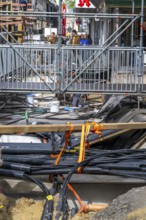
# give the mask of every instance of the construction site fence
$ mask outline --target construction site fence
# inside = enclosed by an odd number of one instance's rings
[[[62,93],[66,92],[71,93],[92,93],[96,92],[103,93],[145,93],[146,80],[145,74],[146,56],[145,48],[142,49],[142,55],[139,47],[132,48],[126,47],[110,47],[104,51],[104,47],[90,46],[64,46],[59,47],[56,45],[51,46],[49,45],[14,45],[12,46],[6,45],[0,45],[0,91],[3,92],[45,92]]]

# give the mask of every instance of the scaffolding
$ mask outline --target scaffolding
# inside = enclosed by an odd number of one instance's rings
[[[110,93],[139,94],[145,93],[146,89],[146,81],[144,72],[145,62],[145,49],[143,46],[143,35],[144,13],[144,0],[141,0],[141,8],[139,13],[135,13],[135,1],[132,0],[131,14],[109,13],[71,13],[64,14],[61,9],[62,5],[62,1],[60,0],[58,13],[49,12],[21,11],[2,11],[0,15],[2,18],[20,16],[25,19],[30,17],[35,19],[40,18],[58,18],[58,43],[54,45],[44,44],[45,45],[21,44],[15,41],[14,45],[7,39],[2,31],[0,33],[0,37],[7,43],[0,46],[0,92],[40,92],[63,93],[97,93],[97,92],[106,94]],[[109,36],[106,37],[101,45],[92,45],[88,46],[74,45],[62,45],[62,20],[63,16],[74,19],[81,18],[87,18],[91,20],[100,20],[106,33],[106,28],[110,28],[115,24],[114,28]],[[126,30],[130,30],[131,34],[129,46],[119,45],[119,40]],[[134,30],[136,22],[140,22],[139,26],[140,34],[139,45],[135,45],[134,38]],[[9,33],[9,37],[13,38],[13,35]],[[5,27],[3,31],[8,32]]]
[[[17,11],[32,11],[32,4],[30,0],[26,3],[28,4],[20,3],[23,1],[15,0],[0,0],[0,14],[3,14],[3,11],[15,11],[16,14],[17,12],[17,16],[12,16],[12,17],[9,15],[4,16],[0,16],[0,28],[2,31],[5,27],[6,30],[12,34],[13,38],[10,38],[9,35],[6,34],[6,38],[12,43],[15,43],[15,38],[20,44],[23,40],[24,30],[24,26],[27,26],[29,21],[30,24],[30,18],[25,19],[18,14]]]

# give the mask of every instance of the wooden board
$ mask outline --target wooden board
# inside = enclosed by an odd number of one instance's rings
[[[48,124],[45,124],[41,125],[0,125],[0,134],[24,133],[28,133],[47,132],[57,132],[66,131],[70,130],[70,125],[64,124],[52,124],[54,125]],[[146,129],[146,122],[141,123],[137,122],[132,122],[128,123],[115,123],[99,124],[99,127],[103,129],[100,130],[119,130],[128,129],[132,130],[141,129]],[[82,125],[80,124],[73,124],[74,128],[73,130],[76,131],[81,131]]]

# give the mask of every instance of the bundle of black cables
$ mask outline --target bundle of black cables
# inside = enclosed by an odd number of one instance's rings
[[[69,172],[63,183],[62,192],[61,192],[58,206],[56,218],[58,220],[62,219],[63,220],[67,220],[66,210],[67,196],[67,185],[69,182],[73,174],[76,173],[77,169],[81,167],[84,167],[89,164],[89,162],[93,161],[98,158],[102,157],[103,159],[105,156],[105,163],[108,163],[107,158],[106,158],[109,154],[109,158],[112,154],[121,154],[121,150],[117,150],[113,152],[109,151],[110,152],[102,152],[97,155],[92,156],[82,162],[75,165]],[[98,172],[100,173],[100,171],[104,173],[116,175],[127,177],[146,179],[146,174],[143,173],[140,177],[137,172],[130,174],[130,172],[123,172],[106,169],[98,168],[97,171]],[[138,158],[142,156],[141,154],[134,154],[133,158]],[[130,150],[131,152],[136,153],[142,153],[141,150],[136,151],[134,150]],[[129,158],[130,155],[129,154],[126,158],[125,154],[121,159],[125,160]],[[122,153],[128,153],[128,151],[127,150],[123,150]],[[99,164],[101,162],[100,160]],[[108,164],[107,165],[108,167]],[[133,169],[134,171],[134,168]],[[85,169],[84,170],[85,172]]]
[[[146,180],[146,149],[132,150],[125,149],[115,150],[103,150],[95,149],[91,148],[86,150],[85,156],[85,160],[80,163],[76,162],[78,161],[79,154],[78,150],[72,149],[70,150],[66,149],[61,157],[58,165],[54,165],[56,158],[53,158],[52,155],[57,156],[60,150],[53,150],[53,147],[50,147],[46,144],[11,144],[7,143],[2,145],[1,155],[2,163],[0,170],[0,176],[9,176],[9,177],[25,179],[32,181],[38,185],[42,189],[45,194],[46,198],[46,203],[44,207],[44,211],[42,216],[42,220],[51,220],[53,212],[53,195],[55,195],[56,191],[55,192],[48,190],[44,184],[39,180],[33,177],[36,175],[52,175],[59,176],[64,174],[68,174],[63,183],[63,184],[57,209],[58,213],[57,214],[56,219],[67,219],[68,214],[67,195],[67,186],[73,174],[78,173],[78,168],[82,167],[82,174],[90,174],[101,175],[103,174],[121,176],[142,179]]]
[[[41,220],[52,220],[53,212],[53,198],[52,191],[53,193],[52,189],[50,192],[48,189],[45,185],[44,183],[43,183],[38,179],[28,175],[21,171],[15,171],[7,170],[7,172],[4,170],[0,169],[1,173],[5,176],[13,177],[21,179],[28,180],[34,183],[39,186],[42,191],[44,192],[46,199],[43,211],[41,218]]]
[[[25,178],[33,182],[39,186],[42,190],[44,193],[46,197],[46,201],[44,207],[42,215],[41,220],[52,220],[53,212],[53,200],[52,196],[53,197],[50,193],[50,192],[44,184],[39,180],[35,178],[28,175],[24,174],[24,178]]]

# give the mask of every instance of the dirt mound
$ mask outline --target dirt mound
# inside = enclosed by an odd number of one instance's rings
[[[94,220],[146,220],[146,187],[141,187],[139,188],[134,188],[126,193],[120,196],[113,200],[111,204],[103,211],[96,214],[94,218],[91,219]]]
[[[40,220],[43,211],[44,201],[35,201],[32,199],[23,198],[15,200],[7,197],[2,194],[0,194],[0,220],[27,220],[25,219],[34,220]]]

